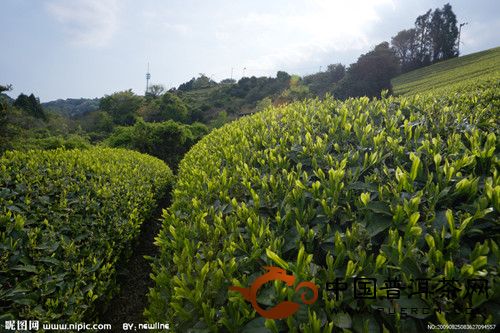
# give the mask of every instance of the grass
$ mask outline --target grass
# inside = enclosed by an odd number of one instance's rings
[[[500,79],[500,47],[495,48],[438,63],[400,75],[392,80],[394,94],[399,95],[413,95],[413,94],[439,90],[443,88],[450,88],[450,86],[461,85],[484,79]]]

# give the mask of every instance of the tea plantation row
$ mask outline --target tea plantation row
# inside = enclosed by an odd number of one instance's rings
[[[0,159],[0,324],[6,320],[29,319],[55,323],[72,323],[86,321],[93,317],[96,305],[107,301],[116,287],[114,283],[116,264],[119,259],[125,257],[138,233],[141,224],[156,206],[156,201],[165,194],[171,184],[173,176],[168,166],[156,158],[127,150],[94,148],[86,150],[66,150],[15,152],[7,152]]]
[[[154,266],[155,287],[150,293],[150,306],[146,312],[151,322],[169,322],[176,332],[329,332],[345,329],[357,331],[426,331],[428,323],[500,323],[499,234],[500,226],[499,121],[500,81],[494,80],[439,95],[429,94],[410,97],[387,97],[372,101],[366,98],[350,99],[344,102],[332,99],[307,101],[270,109],[222,127],[202,139],[183,159],[173,195],[173,204],[164,214],[164,224],[157,241],[161,254]],[[313,281],[319,288],[319,299],[312,305],[303,305],[296,314],[283,320],[264,320],[240,294],[227,290],[232,285],[247,287],[264,271],[263,266],[281,266],[300,281]],[[336,280],[351,283],[354,277],[375,278],[377,283],[375,299],[356,299],[351,286],[335,295],[325,290],[326,284]],[[284,300],[293,300],[293,288],[276,281],[260,289],[258,301],[264,307],[271,307]],[[398,299],[388,299],[386,282],[389,278],[402,282],[394,287],[401,295]],[[430,279],[428,295],[410,288],[417,279]],[[468,293],[463,286],[472,281],[487,282],[487,288]],[[430,309],[407,314],[387,314],[402,308]],[[442,283],[451,280],[455,289],[443,294]]]
[[[436,91],[465,84],[472,86],[479,80],[484,80],[489,78],[500,79],[500,47],[463,56],[454,58],[428,66],[400,75],[392,80],[394,94],[399,95],[413,95],[417,93],[431,92],[436,93]]]

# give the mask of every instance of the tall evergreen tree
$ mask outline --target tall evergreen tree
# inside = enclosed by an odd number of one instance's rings
[[[432,57],[433,62],[449,59],[458,55],[457,48],[457,41],[458,35],[457,20],[455,15],[453,12],[450,4],[445,4],[442,9],[436,9],[433,14],[431,27],[432,47],[433,48]]]
[[[442,13],[442,17],[443,25],[442,29],[443,33],[443,44],[442,48],[443,54],[443,59],[447,59],[458,56],[457,42],[458,34],[457,20],[456,16],[452,10],[452,6],[448,3],[443,6]]]
[[[443,50],[444,38],[445,31],[443,29],[444,23],[441,9],[435,9],[432,15],[431,22],[431,31],[430,35],[432,42],[431,41],[432,49],[432,61],[435,62],[443,60],[444,56]]]
[[[392,48],[399,59],[402,71],[404,72],[428,65],[434,62],[445,60],[453,57],[458,56],[457,42],[458,34],[457,19],[450,4],[445,4],[442,9],[437,8],[433,11],[430,9],[424,14],[417,17],[415,21],[415,28],[400,31],[396,36],[392,37],[391,44]]]
[[[431,29],[431,14],[432,12],[430,8],[425,14],[418,16],[415,22],[415,31],[417,48],[415,57],[416,61],[420,67],[428,65],[431,63],[431,52],[432,48]]]

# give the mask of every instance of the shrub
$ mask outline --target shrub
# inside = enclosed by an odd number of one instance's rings
[[[11,319],[33,319],[48,322],[59,320],[78,322],[91,318],[97,302],[106,302],[114,289],[115,263],[128,253],[131,242],[138,234],[140,226],[156,204],[156,200],[165,193],[172,180],[172,172],[163,162],[153,157],[122,149],[94,148],[86,150],[62,150],[17,152],[7,151],[0,160],[0,321]]]
[[[74,134],[65,137],[60,135],[54,136],[50,136],[41,138],[33,137],[25,138],[21,138],[13,142],[12,143],[14,150],[20,150],[24,151],[32,149],[37,149],[44,150],[61,148],[70,149],[85,149],[91,147],[89,140],[85,137]]]
[[[264,332],[328,332],[346,329],[356,331],[425,331],[428,323],[496,323],[500,321],[498,264],[500,259],[499,242],[500,181],[498,153],[494,152],[499,143],[498,110],[499,86],[493,85],[486,88],[454,93],[445,97],[429,95],[403,98],[387,97],[371,101],[365,97],[342,102],[328,98],[323,102],[312,100],[267,110],[217,129],[201,140],[181,161],[172,205],[164,214],[163,228],[157,240],[161,256],[153,265],[155,288],[149,292],[150,305],[146,313],[151,322],[170,321],[178,332],[240,332],[252,329]],[[302,306],[298,313],[284,320],[262,320],[240,294],[227,291],[231,285],[246,287],[269,265],[285,268],[301,281],[311,281],[319,286],[319,299],[312,305]],[[400,288],[400,300],[388,300],[383,286],[388,278],[397,279],[407,286],[412,286],[412,279],[456,280],[463,285],[467,279],[485,279],[489,284],[488,294],[465,295],[463,289],[453,298],[436,294],[408,296],[412,290]],[[258,300],[264,306],[272,306],[292,297],[284,284],[274,283],[262,288]],[[376,278],[377,298],[372,300],[354,299],[352,283],[354,277]],[[430,314],[391,315],[376,309],[399,308],[431,308]],[[338,299],[325,290],[326,282],[334,282],[336,277],[352,286],[340,293]],[[465,308],[472,308],[472,314],[466,314]],[[433,311],[437,305],[443,313]]]
[[[158,123],[149,123],[139,120],[134,126],[117,128],[109,138],[104,143],[112,147],[119,147],[131,149],[157,157],[165,161],[171,168],[176,169],[179,162],[183,156],[200,138],[208,133],[208,129],[205,125],[197,123],[190,125],[186,125],[170,121]]]
[[[131,125],[135,123],[135,114],[139,109],[143,101],[143,97],[134,94],[131,89],[128,90],[114,93],[106,96],[100,99],[99,104],[99,108],[104,111],[110,115],[114,123],[118,125]]]

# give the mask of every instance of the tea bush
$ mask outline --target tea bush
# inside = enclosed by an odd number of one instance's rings
[[[410,332],[427,330],[427,323],[500,323],[498,263],[500,259],[499,243],[500,177],[498,166],[500,83],[492,80],[487,86],[472,87],[443,96],[430,94],[410,97],[386,97],[371,101],[367,98],[349,99],[343,102],[329,98],[324,101],[311,100],[266,110],[215,130],[195,145],[182,161],[171,207],[164,214],[164,224],[157,241],[162,256],[153,264],[155,287],[149,292],[150,304],[146,314],[151,322],[169,322],[176,332],[327,332],[349,330],[357,332],[405,331]],[[303,305],[297,313],[283,320],[263,320],[240,294],[227,290],[232,285],[246,287],[270,265],[283,267],[299,281],[312,281],[319,286],[319,299],[312,305]],[[260,290],[258,300],[263,307],[273,306],[286,299],[293,300],[293,289],[275,281]],[[355,299],[352,285],[353,277],[375,278],[377,283],[376,299]],[[467,293],[463,287],[468,279],[485,279],[488,283],[487,293]],[[412,279],[432,279],[429,295],[413,293]],[[350,286],[336,297],[324,287],[337,278]],[[442,296],[438,281],[456,280],[460,290]],[[401,294],[399,299],[387,299],[387,279],[397,279],[404,284],[389,287]],[[429,313],[410,313],[411,308],[430,308]],[[396,308],[396,316],[380,309]]]
[[[115,265],[119,259],[126,255],[131,244],[138,234],[140,226],[156,206],[156,201],[168,190],[173,176],[167,165],[153,157],[122,149],[92,148],[85,150],[62,150],[17,152],[7,151],[0,160],[0,322],[10,319],[34,319],[44,322],[78,322],[92,318],[95,305],[108,299],[114,289]]]

